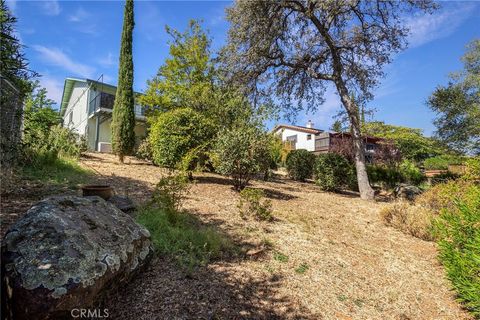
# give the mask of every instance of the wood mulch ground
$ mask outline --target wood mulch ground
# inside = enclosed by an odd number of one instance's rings
[[[354,195],[344,195],[322,192],[312,184],[280,179],[270,182],[254,181],[252,187],[264,189],[273,204],[275,221],[270,223],[241,218],[237,210],[238,194],[231,189],[227,179],[212,173],[197,176],[184,207],[206,224],[213,225],[237,242],[254,248],[254,254],[215,262],[190,274],[179,269],[174,262],[165,257],[156,257],[147,269],[137,276],[129,285],[119,289],[106,305],[112,319],[472,319],[455,300],[443,270],[437,259],[436,245],[402,233],[384,225],[378,216],[383,203],[362,201]],[[155,184],[164,173],[162,169],[129,157],[123,166],[112,155],[90,154],[80,162],[97,173],[96,182],[107,182],[113,185],[118,193],[128,195],[140,204],[147,199]],[[15,209],[12,203],[1,208],[4,215]],[[273,247],[265,250],[264,243]]]

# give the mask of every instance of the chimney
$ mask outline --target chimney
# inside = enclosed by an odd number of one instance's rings
[[[308,120],[306,127],[309,128],[313,128],[313,124],[314,125],[311,120]]]

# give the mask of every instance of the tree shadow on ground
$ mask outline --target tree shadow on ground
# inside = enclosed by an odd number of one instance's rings
[[[296,199],[299,197],[286,193],[282,192],[278,190],[269,188],[254,188],[256,189],[260,189],[264,192],[266,197],[271,199],[280,200],[289,200]]]
[[[280,294],[280,289],[283,284],[282,276],[252,269],[248,262],[251,259],[269,259],[268,251],[264,250],[258,250],[258,254],[249,254],[250,250],[256,251],[255,245],[243,241],[226,230],[225,221],[209,219],[208,223],[202,222],[198,217],[199,211],[189,213],[199,229],[204,228],[212,228],[224,237],[226,241],[234,243],[238,250],[225,254],[206,265],[189,270],[182,266],[171,256],[157,254],[148,267],[142,272],[138,274],[126,285],[118,288],[109,294],[109,298],[99,307],[108,309],[110,317],[117,319],[268,319],[318,319],[322,317],[309,314],[305,307],[287,296]]]

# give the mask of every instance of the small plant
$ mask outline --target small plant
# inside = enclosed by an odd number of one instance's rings
[[[306,181],[304,180],[312,177],[315,160],[315,155],[307,150],[300,149],[298,150],[294,150],[288,153],[286,157],[286,167],[289,175],[292,179],[300,181]]]
[[[451,210],[442,210],[441,214],[434,224],[435,230],[435,236],[438,240],[440,251],[440,258],[446,270],[447,275],[457,292],[458,298],[475,317],[480,318],[480,219],[480,193],[477,188],[476,200],[469,203],[459,201],[455,201],[455,208]]]
[[[408,160],[404,160],[399,166],[399,171],[403,179],[404,180],[409,183],[414,185],[418,185],[422,183],[426,178],[425,176],[421,171],[413,162]]]
[[[136,151],[135,156],[140,159],[152,161],[153,159],[153,155],[149,139],[148,138],[144,138],[140,143],[138,146]]]
[[[275,260],[284,263],[288,262],[289,261],[289,257],[286,255],[278,251],[275,251],[273,254],[274,261]]]
[[[480,157],[475,157],[477,158],[472,158],[468,159],[465,163],[466,168],[465,169],[464,179],[469,180],[480,182]]]
[[[182,202],[185,197],[187,193],[189,188],[188,179],[186,175],[182,174],[173,174],[161,178],[157,184],[154,191],[153,190],[152,198],[150,202],[150,206],[156,207],[165,210],[166,212],[173,213],[180,210]]]
[[[241,216],[244,217],[249,215],[254,216],[257,220],[270,221],[273,219],[271,201],[267,199],[264,199],[265,197],[264,191],[260,189],[246,188],[240,192],[240,198],[238,206]]]
[[[295,272],[299,274],[303,274],[309,269],[309,265],[305,263],[302,263],[299,267],[295,269]]]
[[[317,157],[315,164],[315,182],[322,190],[335,191],[345,188],[351,188],[355,183],[355,172],[353,167],[346,158],[338,154],[332,153],[328,153],[326,154],[322,154]]]

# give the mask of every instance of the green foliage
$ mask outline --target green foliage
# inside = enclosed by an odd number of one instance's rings
[[[318,155],[315,162],[314,170],[315,182],[322,190],[333,191],[337,191],[346,188],[350,188],[355,185],[355,181],[356,179],[353,165],[349,163],[347,159],[340,155],[335,153],[327,153]]]
[[[417,185],[421,184],[426,178],[422,172],[413,162],[408,160],[404,160],[400,164],[398,169],[403,180],[410,184]]]
[[[444,151],[440,147],[437,142],[430,138],[423,136],[422,131],[419,129],[390,125],[377,121],[373,122],[369,122],[364,124],[363,132],[367,135],[369,135],[387,139],[393,141],[399,150],[403,158],[416,162],[420,162],[428,158],[442,153]]]
[[[465,158],[463,157],[452,155],[443,154],[437,156],[425,159],[423,163],[424,168],[428,170],[447,170],[449,165],[462,164],[465,160]]]
[[[211,121],[200,113],[191,109],[185,108],[181,108],[162,113],[152,119],[150,123],[151,124],[149,140],[152,150],[154,163],[158,165],[170,168],[174,168],[178,166],[186,155],[194,149],[210,141],[214,134],[215,129]]]
[[[149,138],[144,138],[140,143],[138,147],[137,148],[135,156],[140,159],[148,160],[152,161],[153,159],[153,153]]]
[[[170,43],[169,56],[162,65],[153,79],[147,81],[147,89],[144,95],[139,99],[140,103],[148,107],[150,114],[154,115],[158,113],[180,108],[189,108],[201,113],[207,118],[211,119],[219,129],[229,128],[240,118],[246,119],[250,117],[253,111],[251,106],[245,98],[232,84],[225,84],[214,62],[211,51],[211,40],[198,21],[191,20],[186,31],[180,32],[167,26],[166,31],[172,39]]]
[[[151,235],[152,241],[156,249],[159,254],[168,256],[174,259],[183,267],[190,271],[195,267],[205,265],[214,260],[230,255],[235,254],[238,250],[230,239],[218,231],[213,227],[203,225],[196,217],[184,212],[178,212],[172,213],[159,208],[150,207],[140,211],[137,217],[137,221],[148,229]]]
[[[286,157],[286,167],[289,175],[292,179],[300,181],[305,181],[305,179],[311,178],[313,173],[315,161],[315,155],[309,151],[302,149],[294,150],[288,153]]]
[[[286,255],[278,251],[275,251],[273,254],[274,261],[275,260],[284,263],[288,262],[289,261],[289,257]]]
[[[28,165],[21,167],[20,171],[23,177],[32,180],[39,181],[46,184],[61,185],[66,185],[70,187],[75,187],[79,184],[85,183],[94,173],[80,166],[76,160],[74,159],[59,158],[48,153],[32,154],[30,155],[36,158],[34,162],[36,165]]]
[[[403,182],[403,177],[400,171],[394,166],[389,166],[381,164],[377,165],[368,165],[367,170],[369,181],[373,184],[378,184],[386,189],[393,189],[398,183]]]
[[[151,207],[155,207],[163,210],[167,214],[176,214],[180,209],[183,201],[189,189],[188,179],[185,175],[181,174],[173,174],[161,178],[157,184],[153,193],[152,194],[152,198],[149,204]]]
[[[252,216],[259,220],[268,221],[273,220],[271,204],[270,200],[265,199],[265,194],[263,190],[250,188],[244,188],[240,193],[240,198],[238,206],[240,213],[242,217],[248,216]]]
[[[265,169],[265,163],[270,163],[270,155],[269,150],[268,135],[259,128],[246,124],[248,125],[240,125],[231,129],[221,132],[216,139],[212,154],[215,169],[218,173],[232,177],[234,186],[236,190],[242,190],[253,176]]]
[[[467,47],[467,51],[462,58],[464,64],[464,68],[461,72],[452,74],[450,83],[446,86],[439,86],[432,94],[427,102],[428,106],[437,114],[437,118],[433,121],[437,129],[436,136],[454,150],[464,153],[476,154],[480,154],[480,74],[479,70],[480,58],[480,39],[474,39]]]
[[[36,76],[37,74],[28,68],[28,62],[23,52],[23,47],[18,38],[18,34],[15,29],[17,21],[8,7],[6,1],[0,1],[0,32],[1,36],[0,47],[0,74],[12,83],[19,90],[20,99],[31,90],[31,86],[30,79]]]
[[[295,269],[295,272],[299,274],[302,274],[306,273],[307,270],[308,272],[309,266],[307,263],[302,263],[300,266]]]
[[[480,157],[475,157],[477,158],[469,158],[465,163],[466,168],[464,176],[465,179],[470,180],[476,181],[480,181]]]
[[[438,241],[440,252],[439,256],[447,272],[447,276],[450,280],[457,293],[458,298],[473,315],[480,319],[480,227],[480,189],[477,187],[475,199],[467,204],[459,199],[455,199],[455,207],[452,209],[443,209],[440,215],[434,224],[434,233]]]
[[[129,155],[134,151],[135,141],[135,134],[134,130],[135,126],[134,100],[133,81],[134,68],[133,63],[132,47],[134,22],[134,11],[133,0],[126,0],[124,15],[123,29],[122,33],[119,63],[118,82],[112,115],[112,121],[111,125],[112,133],[112,148],[114,153],[118,155],[122,163],[124,155]]]

